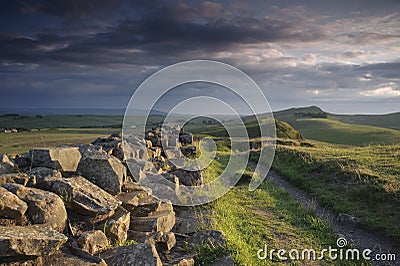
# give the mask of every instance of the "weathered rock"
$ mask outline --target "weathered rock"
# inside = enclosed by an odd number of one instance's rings
[[[24,169],[31,166],[31,162],[29,153],[20,153],[22,154],[18,154],[13,160],[15,166],[19,169]]]
[[[192,168],[188,170],[182,169],[177,169],[171,172],[170,174],[172,174],[176,175],[179,179],[180,183],[186,186],[198,186],[202,184],[203,182],[201,171],[196,169],[195,167]]]
[[[160,177],[158,182],[156,183],[144,183],[144,186],[149,187],[151,188],[152,192],[153,195],[159,199],[166,202],[170,201],[174,202],[178,201],[177,190],[177,186],[179,186],[179,183],[178,185],[167,180],[161,177]]]
[[[31,180],[34,180],[32,185],[36,186],[38,188],[45,190],[50,190],[53,182],[54,181],[62,178],[62,173],[57,170],[45,167],[36,167],[27,172]]]
[[[40,257],[41,263],[35,264],[33,265],[38,266],[46,266],[50,265],[65,266],[107,266],[105,261],[95,256],[91,256],[90,254],[80,250],[76,249],[68,249],[64,247],[62,249],[55,252],[52,255]]]
[[[0,261],[0,265],[3,266],[44,266],[43,263],[43,257],[39,256],[30,256],[18,255],[20,256],[6,257],[1,257]]]
[[[155,246],[149,243],[141,243],[143,244],[125,246],[112,249],[104,251],[105,252],[100,253],[100,257],[105,260],[108,265],[122,266],[127,265],[144,265],[161,266],[162,264],[156,249]]]
[[[175,209],[176,215],[176,222],[174,227],[172,231],[179,234],[191,234],[197,232],[201,229],[202,225],[210,225],[210,221],[208,217],[208,212],[204,210],[198,211],[191,209],[185,208],[181,208],[176,210]]]
[[[106,249],[109,244],[106,236],[103,232],[99,230],[95,230],[95,231],[86,232],[80,236],[78,240],[77,241],[82,250],[83,250],[93,255],[94,254]]]
[[[171,232],[166,233],[158,232],[148,240],[151,244],[153,242],[155,245],[157,250],[161,251],[165,251],[170,250],[175,246],[176,242],[175,234]]]
[[[225,245],[225,240],[223,239],[224,235],[221,231],[215,230],[203,230],[193,234],[188,240],[187,238],[187,243],[190,245],[195,245],[193,246],[200,245],[204,245],[221,246]]]
[[[176,151],[179,147],[179,142],[178,138],[174,137],[170,137],[172,138],[169,138],[167,148],[176,149]]]
[[[116,194],[116,198],[120,200],[122,202],[122,206],[129,211],[131,211],[139,204],[139,200],[141,199],[150,197],[149,193],[148,193],[145,191],[132,191],[130,192],[123,192],[117,195]]]
[[[122,161],[124,158],[124,154],[122,148],[122,139],[121,141],[122,136],[114,136],[112,135],[106,138],[98,138],[94,141],[92,143],[93,145],[97,145],[102,147],[105,152],[110,155],[112,155],[116,157]]]
[[[152,145],[152,147],[161,147],[161,142],[158,136],[157,136],[153,134],[152,135],[150,131],[145,137],[145,140],[147,140],[151,141]]]
[[[193,135],[191,133],[187,132],[181,132],[179,135],[179,142],[183,145],[192,144],[193,140]]]
[[[151,243],[155,245],[157,250],[160,252],[164,252],[168,250],[170,250],[174,247],[176,243],[175,234],[171,232],[164,233],[162,232],[145,232],[132,230],[128,230],[128,238],[129,240],[133,240],[139,243]]]
[[[130,181],[123,185],[122,190],[124,192],[141,191],[145,191],[149,194],[152,194],[152,192],[150,188],[144,187],[139,184],[140,183]]]
[[[4,154],[0,154],[0,174],[6,174],[13,173],[14,171],[14,163],[10,160],[9,160],[8,156]]]
[[[163,173],[162,176],[168,181],[172,183],[167,186],[171,187],[176,192],[174,193],[179,193],[179,186],[180,182],[178,177],[176,175],[172,174],[168,173]],[[161,183],[163,183],[162,181]]]
[[[50,190],[63,197],[67,208],[75,212],[85,215],[93,216],[106,214],[110,216],[112,215],[114,210],[122,203],[116,199],[105,191],[100,188],[83,177],[79,176],[77,177],[65,178],[54,181]]]
[[[50,227],[34,225],[25,227],[21,226],[0,226],[0,257],[16,256],[20,255],[33,256],[37,256],[50,255],[60,248],[68,239],[66,236],[53,230]]]
[[[45,224],[49,225],[52,229],[56,230],[61,231],[65,228],[67,217],[67,213],[63,202],[61,198],[57,195],[51,192],[38,189],[34,188],[25,187],[21,185],[15,184],[7,184],[3,186],[28,204],[28,208],[26,212],[27,215],[33,224]]]
[[[131,212],[133,216],[138,217],[143,217],[151,215],[156,212],[165,211],[173,211],[173,208],[171,202],[164,202],[157,199],[153,197],[143,197],[138,199],[138,201],[136,206],[132,204],[125,204],[127,205],[127,209]]]
[[[146,146],[145,141],[137,138],[135,137],[130,137],[129,136],[128,141],[123,141],[122,144],[123,149],[125,157],[124,156],[125,159],[132,158],[144,160],[148,160],[149,158]]]
[[[53,148],[32,149],[29,151],[30,155],[30,159],[33,167],[38,167],[40,166],[60,170],[64,172],[74,172],[77,170],[78,164],[81,158],[81,155],[79,151],[78,147],[59,147]]]
[[[157,232],[147,232],[132,230],[128,230],[128,235],[127,239],[130,240],[132,240],[138,243],[144,243],[156,233]]]
[[[80,173],[86,178],[100,187],[109,193],[115,195],[121,192],[121,188],[125,180],[126,174],[126,169],[124,165],[116,158],[95,150],[92,150],[84,153],[77,170]]]
[[[166,157],[171,160],[172,159],[174,159],[181,158],[183,155],[180,150],[170,149],[166,149],[168,150],[164,150]]]
[[[201,225],[200,224],[199,220],[191,217],[187,218],[184,219],[184,218],[177,217],[176,219],[176,223],[173,229],[172,230],[173,232],[181,234],[190,234],[199,231]]]
[[[131,158],[127,160],[126,163],[128,167],[130,176],[136,181],[138,181],[143,178],[145,177],[144,169],[152,171],[151,170],[153,169],[151,167],[155,168],[154,167],[151,162]]]
[[[161,257],[160,257],[164,266],[193,266],[194,264],[194,258],[196,255],[196,253],[185,250],[183,250],[180,248],[174,248],[169,252],[161,253]]]
[[[0,185],[3,185],[7,183],[14,183],[26,186],[30,179],[28,175],[24,173],[13,173],[11,174],[6,174],[0,175]]]
[[[155,212],[150,215],[146,217],[131,217],[131,221],[130,228],[132,230],[147,232],[169,232],[173,227],[175,223],[175,212],[168,210],[161,211]]]
[[[182,146],[181,151],[184,156],[194,156],[198,153],[197,152],[196,146],[185,146],[187,147],[183,147]]]
[[[155,146],[152,147],[149,149],[148,150],[151,155],[150,157],[153,158],[157,158],[161,157],[162,149],[159,147],[153,147]]]
[[[102,228],[105,228],[105,232],[107,237],[110,239],[111,243],[116,244],[122,243],[127,240],[127,233],[129,229],[130,223],[130,212],[129,212],[122,207],[121,206],[117,208],[115,212],[111,217],[107,219],[105,227],[102,224]]]
[[[0,217],[10,218],[14,219],[19,220],[23,217],[25,213],[28,208],[28,205],[14,194],[2,187],[0,187]]]

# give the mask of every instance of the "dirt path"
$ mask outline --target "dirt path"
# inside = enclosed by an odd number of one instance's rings
[[[391,253],[396,255],[396,261],[387,262],[377,261],[372,261],[373,265],[400,265],[400,245],[397,243],[393,243],[393,240],[383,236],[365,231],[357,226],[357,224],[339,223],[336,220],[336,215],[331,211],[319,205],[315,198],[311,197],[308,193],[292,185],[276,172],[271,170],[269,172],[267,177],[276,185],[286,190],[293,199],[301,203],[304,208],[314,210],[317,216],[329,223],[334,233],[335,233],[340,237],[344,238],[356,248],[361,252],[365,249],[373,250],[370,256],[372,259],[377,254],[387,254]],[[256,164],[250,161],[249,163],[251,167],[255,168]]]

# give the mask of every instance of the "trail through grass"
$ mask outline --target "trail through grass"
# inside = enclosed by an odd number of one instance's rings
[[[383,146],[378,145],[363,147],[339,146],[326,143],[316,143],[314,147],[290,146],[278,145],[273,164],[273,168],[295,185],[302,188],[316,198],[322,205],[331,208],[335,213],[343,212],[348,213],[360,218],[362,227],[370,231],[376,231],[396,239],[400,240],[400,195],[400,145]]]

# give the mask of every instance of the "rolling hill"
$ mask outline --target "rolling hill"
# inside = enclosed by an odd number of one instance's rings
[[[340,115],[330,114],[315,106],[300,108],[293,108],[273,113],[276,119],[287,122],[302,134],[305,138],[340,144],[363,146],[371,144],[392,144],[400,142],[400,130],[396,130],[400,127],[398,121],[400,121],[400,113],[396,113],[384,115]]]

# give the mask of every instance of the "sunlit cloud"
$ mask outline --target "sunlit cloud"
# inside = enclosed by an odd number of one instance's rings
[[[364,91],[360,92],[361,95],[369,97],[396,97],[400,96],[400,90],[395,89],[393,86],[393,84],[389,85],[388,85],[377,88],[372,90]]]

